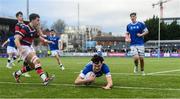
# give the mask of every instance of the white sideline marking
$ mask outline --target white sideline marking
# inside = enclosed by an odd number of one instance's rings
[[[170,91],[180,91],[180,88],[159,88],[145,87],[134,87],[120,86],[113,86],[113,88],[122,89],[127,89],[142,90],[155,90]],[[22,85],[42,85],[42,83],[22,83],[8,82],[0,82],[0,84],[12,84],[19,85],[17,84]],[[72,84],[60,84],[54,83],[49,85],[60,86],[65,86],[72,87],[76,87],[76,85]],[[96,88],[101,88],[101,86],[89,85]],[[86,85],[82,85],[80,86],[84,86]],[[78,84],[77,88],[79,86]]]
[[[163,71],[157,72],[147,73],[147,75],[151,75],[164,73],[168,73],[173,72],[180,71],[180,69],[175,69],[177,70],[173,70]]]

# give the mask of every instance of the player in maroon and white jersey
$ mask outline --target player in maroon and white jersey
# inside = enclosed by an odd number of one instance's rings
[[[30,23],[21,27],[20,31],[16,32],[15,33],[15,43],[20,54],[23,60],[27,62],[28,66],[26,66],[22,67],[22,69],[15,72],[13,74],[14,77],[17,82],[20,82],[20,76],[24,73],[28,72],[32,70],[34,70],[36,71],[39,76],[40,74],[41,79],[43,80],[43,84],[46,85],[52,80],[53,80],[54,76],[48,77],[48,73],[47,75],[43,70],[41,66],[41,63],[39,59],[34,51],[34,50],[31,46],[35,38],[41,38],[39,39],[43,40],[48,43],[53,43],[52,41],[48,41],[40,36],[39,35],[37,28],[39,26],[40,22],[40,16],[37,14],[33,13],[29,16],[30,22]]]

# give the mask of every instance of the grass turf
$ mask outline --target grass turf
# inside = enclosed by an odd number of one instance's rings
[[[111,57],[105,58],[105,63],[109,65],[112,75],[114,87],[110,90],[104,90],[100,87],[106,83],[105,76],[96,79],[96,83],[89,86],[74,86],[74,81],[77,76],[79,71],[90,61],[90,57],[61,57],[62,61],[65,67],[65,71],[61,71],[54,58],[41,58],[42,68],[50,74],[55,74],[55,79],[50,85],[46,86],[42,86],[40,77],[36,73],[35,71],[31,71],[30,74],[33,77],[29,78],[21,77],[21,84],[16,84],[12,76],[12,72],[17,70],[21,68],[21,63],[14,63],[17,65],[10,69],[6,68],[6,63],[7,59],[3,58],[0,58],[0,97],[3,98],[180,98],[180,69],[180,63],[178,58],[163,58],[159,59],[155,58],[145,58],[145,71],[147,74],[152,73],[152,75],[148,75],[144,76],[140,75],[142,73],[133,74],[133,61],[131,58],[127,58]],[[160,73],[165,70],[167,72]],[[172,70],[178,70],[176,71],[170,71]]]

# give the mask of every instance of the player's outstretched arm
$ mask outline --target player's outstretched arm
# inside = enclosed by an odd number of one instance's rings
[[[105,89],[111,89],[112,85],[113,87],[112,77],[110,76],[106,76],[107,84],[107,85],[102,88]]]
[[[52,41],[47,40],[44,38],[40,36],[40,38],[39,36],[40,40],[45,42],[46,43],[50,43],[54,44],[54,42]]]
[[[80,85],[85,83],[86,81],[82,78],[79,76],[78,76],[75,81],[75,83],[74,81],[75,85]]]
[[[6,40],[2,45],[3,48],[9,41],[10,40]]]
[[[46,34],[45,36],[40,28],[38,31],[38,32],[40,36],[45,38],[46,37],[48,36]]]
[[[43,34],[41,27],[41,25],[39,25],[36,27],[37,33],[38,31],[39,36],[44,37],[44,38],[47,37],[47,36]]]

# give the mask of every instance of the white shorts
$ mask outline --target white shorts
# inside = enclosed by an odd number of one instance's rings
[[[60,56],[61,52],[60,50],[52,50],[51,52],[51,56],[56,56],[56,55]]]
[[[25,61],[26,58],[30,53],[35,52],[34,48],[29,46],[21,46],[21,47],[23,50],[23,52],[19,53],[20,56],[23,61]],[[18,52],[19,52],[19,51],[18,50]]]
[[[36,52],[33,46],[31,46],[33,52]]]
[[[133,55],[131,56],[138,55],[142,57],[144,56],[144,46],[132,46],[130,47],[131,51],[131,55]]]
[[[17,50],[13,47],[9,46],[7,46],[7,53],[13,53],[17,54]]]

